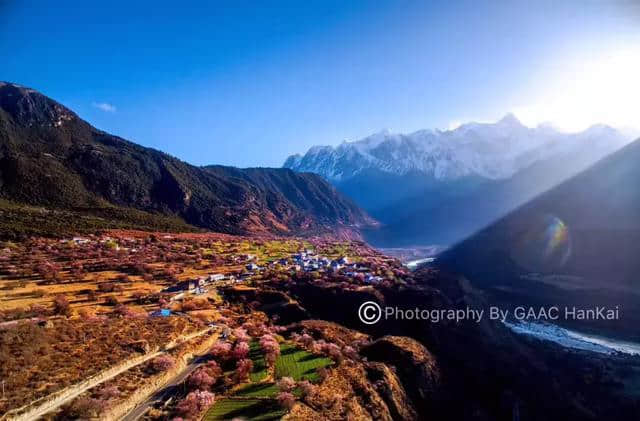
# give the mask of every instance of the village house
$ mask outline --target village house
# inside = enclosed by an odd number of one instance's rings
[[[311,263],[305,268],[305,270],[310,271],[315,271],[319,269],[319,264],[315,262]]]
[[[369,274],[365,276],[365,283],[372,284],[376,284],[380,283],[383,279],[382,277]]]
[[[181,292],[181,293],[175,295],[171,297],[170,296],[170,301],[181,301],[184,297],[185,296],[185,292]]]
[[[207,292],[207,291],[208,290],[201,286],[197,286],[193,291],[193,293],[197,295],[204,294]]]
[[[163,292],[174,292],[187,291],[192,292],[196,290],[196,288],[201,288],[205,286],[205,280],[201,278],[202,279],[194,279],[182,281],[170,287],[166,288]]]
[[[253,263],[249,263],[251,264],[247,264],[246,267],[247,270],[252,271],[259,270],[260,268],[257,264]]]
[[[167,309],[160,309],[150,313],[150,317],[167,317],[171,315],[171,310]]]
[[[342,264],[339,261],[335,260],[330,263],[330,268],[335,271],[339,270],[342,268]]]

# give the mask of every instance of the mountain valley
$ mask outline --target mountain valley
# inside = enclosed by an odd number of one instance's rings
[[[405,136],[382,132],[355,142],[346,142],[336,147],[313,147],[303,156],[295,155],[288,158],[283,167],[320,174],[381,222],[381,226],[366,231],[367,241],[380,247],[403,247],[411,245],[452,245],[532,198],[582,170],[630,141],[629,136],[607,126],[597,125],[579,133],[569,134],[558,131],[547,125],[531,128],[523,125],[510,113],[496,123],[469,123],[448,131],[419,131]]]

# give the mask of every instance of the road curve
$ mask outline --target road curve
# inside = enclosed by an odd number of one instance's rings
[[[195,358],[178,374],[166,383],[143,402],[134,408],[119,420],[124,421],[136,421],[141,417],[156,403],[164,401],[176,393],[181,383],[202,364],[210,358],[206,355],[202,355]]]
[[[211,331],[209,328],[185,336],[176,341],[169,347],[165,349],[142,355],[129,361],[125,364],[107,369],[87,381],[71,386],[35,401],[43,403],[36,405],[30,404],[16,410],[9,411],[2,416],[0,420],[25,421],[31,421],[39,418],[48,413],[57,409],[61,406],[88,390],[106,381],[111,379],[124,372],[157,356],[161,355],[167,350],[176,346],[183,341],[187,341]],[[34,406],[22,412],[17,412],[30,405]]]

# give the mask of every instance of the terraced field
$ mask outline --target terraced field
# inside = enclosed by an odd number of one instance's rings
[[[320,357],[312,354],[291,344],[281,344],[281,356],[277,359],[275,367],[275,374],[276,378],[287,377],[292,377],[295,381],[308,380],[316,383],[319,379],[317,369],[331,365],[333,363],[331,359],[324,357]]]
[[[259,382],[264,379],[267,375],[267,368],[266,363],[258,342],[253,340],[250,344],[250,348],[249,357],[253,362],[253,369],[250,374],[250,378],[251,382]]]
[[[207,413],[204,418],[205,421],[216,421],[229,420],[238,417],[249,420],[256,421],[262,421],[279,420],[286,412],[278,404],[275,400],[269,399],[248,399],[226,398],[217,402]]]
[[[279,392],[277,385],[272,381],[265,381],[268,375],[264,358],[258,343],[254,341],[250,345],[250,352],[249,357],[254,361],[254,369],[250,376],[250,383],[239,389],[233,394],[218,401],[207,413],[203,419],[209,421],[226,420],[238,417],[253,421],[263,421],[279,419],[286,413],[278,404],[275,398]],[[275,379],[286,377],[292,377],[295,381],[306,380],[316,382],[320,380],[317,370],[322,367],[330,366],[334,363],[328,358],[312,354],[290,343],[280,344],[281,354],[276,361],[275,368]],[[294,390],[294,395],[298,396],[298,391]]]

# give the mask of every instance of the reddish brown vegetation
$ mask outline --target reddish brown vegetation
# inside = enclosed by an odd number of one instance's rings
[[[5,399],[0,404],[0,412],[23,405],[37,398],[48,394],[84,379],[139,353],[142,349],[137,346],[131,346],[131,342],[142,341],[152,347],[164,345],[179,334],[194,331],[198,327],[184,319],[137,319],[118,318],[93,321],[60,319],[52,321],[51,328],[41,327],[32,323],[23,323],[10,329],[0,331],[0,378],[5,380]]]

